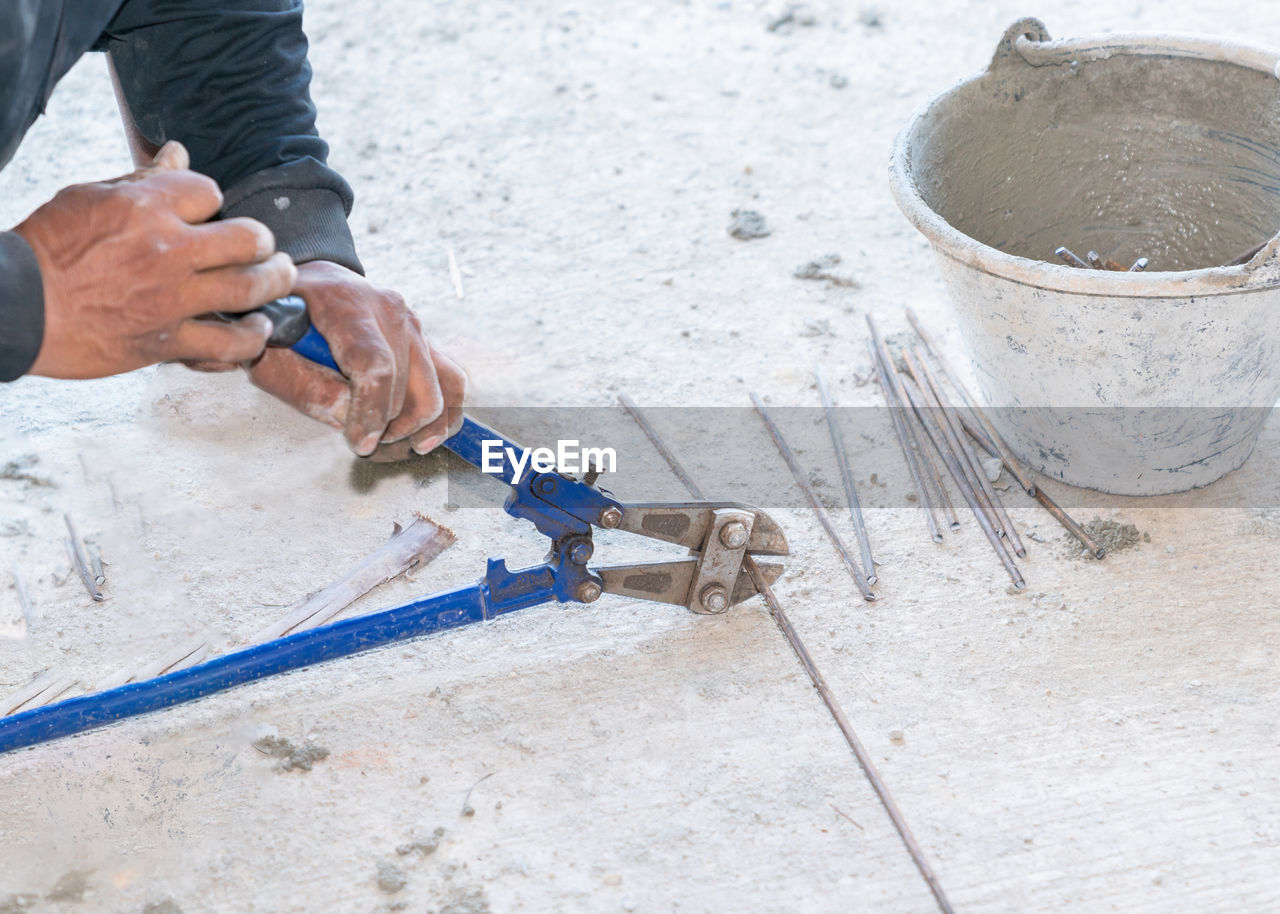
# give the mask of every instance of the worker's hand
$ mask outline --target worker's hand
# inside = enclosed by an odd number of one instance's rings
[[[249,369],[253,383],[310,416],[342,430],[356,454],[378,461],[401,460],[429,452],[460,427],[468,378],[459,366],[428,343],[418,319],[398,294],[376,286],[357,273],[331,262],[315,261],[299,265],[294,291],[306,301],[313,324],[326,337],[335,360],[350,381],[286,349],[268,349]]]
[[[243,361],[259,355],[271,330],[270,321],[254,315],[234,325],[195,317],[215,311],[245,312],[290,291],[296,272],[287,254],[274,253],[274,237],[262,223],[242,218],[208,222],[221,208],[222,196],[214,180],[189,170],[186,149],[173,141],[160,150],[150,165],[114,181],[75,185],[62,190],[15,229],[34,250],[43,282],[45,321],[43,343],[30,373],[61,378],[99,378],[169,359]]]

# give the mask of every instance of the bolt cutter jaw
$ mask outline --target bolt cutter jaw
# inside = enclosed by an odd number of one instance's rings
[[[692,502],[666,504],[658,503],[623,505],[618,530],[687,547],[691,557],[676,561],[600,568],[605,592],[683,606],[698,614],[719,614],[757,593],[754,583],[743,567],[747,556],[787,555],[789,549],[780,528],[767,514],[752,506],[736,503]],[[765,562],[766,576],[771,583],[781,574],[781,565]]]

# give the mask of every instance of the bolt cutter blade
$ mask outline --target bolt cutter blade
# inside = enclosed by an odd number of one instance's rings
[[[730,502],[690,502],[686,503],[644,503],[623,505],[623,518],[617,529],[646,537],[676,544],[700,552],[704,549],[707,537],[714,523],[716,509],[736,509],[754,513],[754,522],[745,552],[757,555],[788,555],[789,551],[785,537],[777,523],[764,512],[751,506]]]
[[[756,596],[759,592],[750,573],[742,568],[734,588],[731,604],[735,605]],[[771,586],[780,578],[784,570],[784,566],[779,563],[756,562],[756,568],[764,577],[767,584]]]
[[[690,591],[697,573],[697,557],[663,563],[650,563],[614,566],[594,569],[604,581],[604,592],[643,600],[685,606],[690,602]],[[733,590],[731,605],[735,605],[755,596],[758,592],[750,575],[743,569],[739,574]],[[780,577],[784,569],[782,564],[757,562],[757,566],[770,584]]]

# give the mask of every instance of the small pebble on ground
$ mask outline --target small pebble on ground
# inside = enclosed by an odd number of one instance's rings
[[[826,254],[797,268],[792,272],[795,278],[808,280],[825,281],[835,286],[850,288],[859,288],[860,284],[851,276],[835,272],[835,267],[841,264],[842,260],[839,254]]]
[[[731,212],[732,220],[728,229],[730,235],[740,240],[751,240],[769,236],[771,231],[763,215],[756,211],[736,209]]]
[[[804,6],[791,5],[780,14],[772,18],[767,25],[767,32],[789,31],[796,27],[814,27],[817,23],[817,18],[813,11]]]
[[[393,894],[402,890],[407,884],[408,879],[406,871],[400,866],[392,862],[384,861],[378,863],[376,880],[378,888],[384,893]]]
[[[396,847],[396,853],[400,856],[406,856],[412,854],[416,854],[422,857],[429,856],[437,850],[445,832],[445,828],[437,827],[431,836],[406,843]]]

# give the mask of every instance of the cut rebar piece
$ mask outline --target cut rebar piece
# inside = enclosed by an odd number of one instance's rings
[[[945,442],[965,478],[961,480],[957,480],[957,484],[966,483],[976,496],[986,515],[998,534],[1003,532],[999,520],[993,507],[980,487],[976,473],[971,470],[970,465],[963,452],[961,443],[950,423],[940,400],[934,394],[927,378],[908,350],[904,347],[901,353],[907,370],[907,374],[915,383],[918,390],[923,394],[926,406],[932,410],[935,419],[943,433]],[[944,460],[947,455],[941,454]]]
[[[32,628],[32,610],[30,598],[23,576],[19,568],[15,565],[11,570],[13,584],[23,616],[26,629],[29,633]]]
[[[1055,254],[1071,266],[1084,269],[1093,269],[1122,272],[1127,270],[1120,263],[1111,259],[1103,259],[1094,251],[1089,251],[1087,255],[1088,261],[1083,260],[1063,245],[1055,249]],[[1131,272],[1140,272],[1146,269],[1149,260],[1145,257],[1139,257],[1127,271]],[[1246,255],[1244,260],[1232,261],[1229,265],[1244,262],[1257,252],[1258,248]]]
[[[65,543],[67,553],[73,567],[77,572],[92,600],[96,602],[102,602],[105,598],[98,589],[94,580],[84,563],[84,559],[73,538],[68,538]]]
[[[925,483],[930,484],[950,530],[957,531],[961,525],[939,467],[942,456],[937,453],[918,416],[905,402],[905,397],[900,391],[895,393],[894,401],[901,405],[903,424],[910,432],[909,436],[917,453]],[[897,369],[891,358],[888,367],[882,360],[872,341],[868,341],[868,346],[877,371],[877,377],[882,387],[893,386],[894,382],[890,376],[896,377]]]
[[[100,549],[95,545],[90,545],[86,544],[86,549],[90,563],[90,568],[92,572],[95,584],[100,587],[105,584],[106,580],[104,566],[106,564],[101,557]]]
[[[929,437],[915,412],[905,404],[905,398],[899,390],[896,401],[902,405],[903,424],[910,432],[910,437],[916,450],[926,485],[930,484],[950,530],[957,531],[961,525],[934,454]],[[882,361],[873,343],[869,341],[872,357],[876,364],[895,378],[897,370],[890,355],[888,364]],[[878,369],[878,376],[883,384],[884,378]],[[938,454],[939,461],[943,458]]]
[[[12,694],[0,700],[0,717],[48,704],[78,683],[74,677],[60,675],[56,670],[49,670],[34,679],[31,683]]]
[[[923,451],[907,420],[908,407],[905,402],[905,396],[895,382],[897,375],[889,358],[887,349],[871,316],[867,314],[866,318],[872,337],[868,343],[895,430],[912,478],[931,536],[935,542],[941,543],[943,539],[937,523],[934,504],[927,486],[916,454]]]
[[[852,470],[846,451],[843,434],[839,426],[838,417],[831,395],[820,372],[815,369],[815,377],[850,509],[855,535],[858,541],[866,581],[870,585],[875,585],[877,578],[869,540]]]
[[[255,633],[247,643],[256,644],[315,628],[330,620],[373,589],[413,569],[419,569],[436,558],[454,543],[456,538],[452,531],[436,523],[424,515],[419,514],[406,526],[396,525],[395,532],[388,541],[367,556],[342,576],[306,600],[283,617]]]
[[[67,545],[68,552],[73,564],[92,599],[96,602],[101,602],[106,599],[99,589],[94,578],[89,571],[82,543],[69,513],[64,515],[64,521],[70,535]]]
[[[448,265],[451,282],[455,291],[456,298],[461,301],[464,296],[461,275],[453,247],[450,244],[447,248],[447,253]]]
[[[1001,461],[1000,454],[985,431],[973,424],[967,416],[961,414],[959,418],[964,431],[991,457]]]
[[[836,723],[909,853],[913,862],[928,886],[943,914],[955,913],[928,861],[855,731],[772,590],[766,576],[761,573],[753,558],[746,556],[744,565],[764,600],[771,616],[783,634]],[[655,448],[663,457],[694,499],[705,500],[701,491],[638,408],[632,404],[626,408]],[[624,405],[631,402],[623,396]]]
[[[821,673],[777,600],[765,575],[760,572],[753,558],[747,555],[744,562],[776,623],[782,631],[838,726],[910,855],[914,864],[929,887],[941,911],[945,914],[955,913],[940,883],[873,762]]]
[[[909,378],[904,378],[903,383],[909,400],[916,409],[940,453],[942,453],[951,474],[974,515],[1016,588],[1020,590],[1025,588],[1025,580],[1009,552],[1005,541],[997,532],[990,518],[983,509],[976,494],[967,479],[952,448],[948,445],[944,431],[934,417],[924,395]]]
[[[880,386],[884,394],[896,435],[906,457],[908,469],[917,491],[917,500],[925,511],[931,535],[935,542],[941,543],[943,538],[937,524],[927,483],[932,480],[937,491],[944,491],[937,469],[923,444],[928,440],[914,412],[902,405],[872,341],[867,342]],[[949,526],[954,516],[953,511],[948,517]]]
[[[1034,496],[1036,489],[1035,484],[1015,459],[983,409],[974,400],[956,372],[947,360],[929,332],[925,329],[912,309],[908,307],[906,313],[909,322],[924,343],[927,350],[941,368],[955,390],[986,432],[988,438],[995,446],[1004,465],[1028,494]]]
[[[698,501],[706,501],[704,494],[684,468],[675,455],[667,446],[656,430],[630,398],[624,394],[619,397],[620,401],[648,439],[692,497]]]
[[[1064,527],[1082,543],[1095,559],[1102,560],[1107,552],[1073,519],[1068,515],[1042,490],[1037,488],[1034,496],[1048,512]]]
[[[950,530],[955,531],[962,527],[951,498],[943,481],[943,475],[938,466],[941,456],[935,461],[931,443],[918,417],[912,409],[905,409],[906,420],[920,446],[920,457],[927,472],[926,481],[931,482]]]
[[[865,575],[845,545],[828,513],[818,497],[810,481],[756,392],[751,392],[750,397],[780,453],[786,462],[797,484],[804,493],[820,523],[843,560],[864,599],[870,603],[876,600]]]
[[[697,486],[687,474],[671,452],[666,447],[646,418],[633,401],[626,395],[619,395],[619,402],[634,420],[671,468],[681,482],[691,494],[697,492]],[[704,500],[702,495],[699,493],[693,496],[698,500]]]
[[[54,670],[48,670],[37,675],[31,682],[0,700],[0,717],[9,715],[48,688],[59,678],[59,674]]]
[[[962,429],[958,417],[958,410],[947,403],[941,383],[928,355],[922,347],[916,347],[916,357],[934,397],[937,401],[945,418],[950,424],[955,439],[962,449],[962,455],[972,471],[972,476],[980,491],[992,508],[1000,525],[999,530],[1009,541],[1018,557],[1026,557],[1026,550],[999,496],[995,491]]]
[[[1068,265],[1083,269],[1089,269],[1090,265],[1067,248],[1064,245],[1055,250],[1055,254],[1065,261]]]
[[[1095,558],[1100,559],[1104,558],[1105,552],[1083,529],[1037,486],[1032,496],[1038,500],[1043,507],[1071,533],[1081,541]],[[991,456],[1000,459],[997,450],[983,431],[975,427],[962,417],[961,421],[966,432],[976,442]]]
[[[193,664],[208,655],[211,646],[203,639],[198,638],[178,645],[157,659],[136,669],[127,681],[134,682],[142,682]]]

